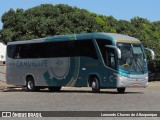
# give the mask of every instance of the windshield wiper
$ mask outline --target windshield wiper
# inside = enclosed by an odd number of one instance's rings
[[[136,62],[138,66],[141,70],[144,74],[144,72],[143,68],[139,60],[137,59],[136,58]]]
[[[136,72],[137,70],[136,63],[134,58],[132,58],[132,62],[130,70],[131,72],[131,69],[135,69]]]
[[[140,62],[141,61],[139,61],[135,58],[134,59],[133,57],[132,62],[130,70],[131,73],[132,69],[136,70],[135,71],[135,72],[140,70],[141,71],[144,73],[143,67],[142,66]]]

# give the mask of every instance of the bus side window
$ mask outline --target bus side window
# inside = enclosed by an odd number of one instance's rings
[[[113,49],[108,49],[107,47],[106,52],[106,57],[105,64],[109,67],[113,69],[116,69],[116,60],[115,53]]]
[[[8,46],[7,47],[7,56],[14,59],[17,58],[18,54],[19,56],[18,51],[18,45],[10,45]]]

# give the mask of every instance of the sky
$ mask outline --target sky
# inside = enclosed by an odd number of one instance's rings
[[[75,6],[82,9],[85,9],[91,12],[104,15],[107,16],[112,16],[117,19],[120,20],[127,20],[129,21],[130,19],[138,16],[139,17],[145,18],[152,22],[155,21],[160,21],[160,0],[0,0],[0,17],[11,8],[14,9],[21,8],[25,10],[43,4],[67,4],[74,7]],[[0,29],[2,29],[3,24],[0,20]]]

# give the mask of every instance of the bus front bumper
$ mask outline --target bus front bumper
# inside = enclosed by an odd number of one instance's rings
[[[138,78],[134,77],[131,78],[118,75],[117,84],[117,88],[126,87],[147,87],[148,83],[148,77],[147,76],[143,77],[136,77]]]

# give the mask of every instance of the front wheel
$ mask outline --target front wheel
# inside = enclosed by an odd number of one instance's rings
[[[124,93],[125,92],[125,88],[117,88],[118,93]]]
[[[100,87],[99,82],[97,78],[94,78],[92,81],[91,88],[92,86],[92,92],[95,93],[99,92],[100,91]]]

